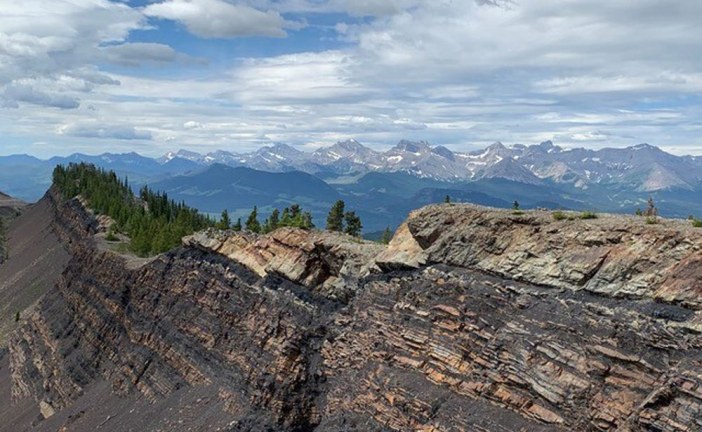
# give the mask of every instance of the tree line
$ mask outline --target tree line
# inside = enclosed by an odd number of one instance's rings
[[[250,232],[266,234],[282,227],[294,227],[307,230],[315,228],[311,212],[305,211],[297,204],[293,204],[289,207],[285,207],[281,212],[278,208],[273,209],[269,217],[265,219],[262,224],[259,220],[258,206],[254,207],[243,225],[240,218],[234,223],[232,223],[227,209],[223,210],[219,221],[216,225],[217,229],[239,231],[245,230]]]
[[[53,182],[64,198],[71,198],[80,195],[87,201],[89,206],[95,213],[109,215],[115,222],[108,235],[113,235],[114,232],[126,234],[130,239],[128,246],[131,251],[140,256],[147,256],[164,252],[180,244],[182,237],[215,225],[214,221],[207,216],[188,206],[183,202],[176,202],[168,197],[167,193],[155,192],[145,186],[140,189],[139,194],[135,195],[129,186],[128,179],[120,180],[113,171],[108,171],[86,163],[72,163],[67,166],[58,165],[53,171]]]
[[[212,226],[224,230],[243,231],[266,234],[282,227],[292,227],[309,230],[315,228],[311,212],[304,210],[298,203],[280,210],[275,208],[262,223],[256,205],[243,224],[240,217],[233,223],[226,208],[221,214],[219,220],[215,220],[180,202],[170,199],[166,193],[151,190],[148,186],[143,186],[136,195],[132,190],[127,178],[121,179],[113,172],[85,163],[72,163],[66,166],[60,165],[55,168],[53,174],[53,183],[63,197],[69,199],[80,195],[87,201],[88,205],[95,213],[108,215],[115,221],[107,235],[107,240],[116,240],[119,233],[129,236],[128,249],[139,256],[148,256],[164,252],[180,245],[182,237]],[[363,226],[360,217],[353,211],[346,211],[344,200],[339,200],[330,208],[325,229],[360,237]],[[0,239],[2,239],[2,229],[0,224]]]

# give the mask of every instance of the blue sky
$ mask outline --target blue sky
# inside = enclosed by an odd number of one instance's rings
[[[702,25],[702,1],[621,0],[616,2],[601,0],[434,0],[171,0],[143,1],[73,0],[27,0],[3,5],[0,26],[0,154],[28,153],[43,157],[59,154],[134,151],[153,156],[181,148],[204,152],[219,149],[243,153],[278,141],[310,150],[352,137],[374,148],[387,148],[401,139],[425,140],[457,150],[472,150],[495,141],[530,144],[549,139],[564,147],[618,147],[647,142],[678,154],[702,154]]]

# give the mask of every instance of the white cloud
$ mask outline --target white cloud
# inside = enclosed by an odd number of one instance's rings
[[[186,129],[201,129],[203,128],[203,124],[199,122],[193,121],[188,121],[184,123],[183,126]]]
[[[206,38],[227,38],[245,36],[259,36],[282,37],[286,36],[285,28],[296,28],[298,24],[287,21],[276,11],[270,10],[264,12],[248,6],[228,3],[222,0],[168,0],[164,2],[148,5],[143,11],[146,16],[182,22],[191,33]]]
[[[96,122],[84,122],[82,123],[63,125],[56,130],[59,134],[77,137],[86,138],[112,139],[121,140],[151,140],[152,136],[150,132],[137,129],[131,126],[125,125],[103,124]]]
[[[19,2],[4,2],[0,16],[0,91],[4,96],[4,105],[17,107],[24,103],[63,108],[76,108],[82,92],[89,91],[96,86],[104,84],[115,84],[108,77],[98,72],[94,64],[99,55],[99,44],[124,41],[131,30],[144,27],[144,17],[138,12],[123,4],[102,0],[27,0]]]
[[[368,97],[373,90],[354,81],[349,70],[354,59],[341,52],[335,51],[295,54],[261,59],[251,59],[245,62],[232,73],[232,82],[231,91],[222,93],[232,99],[241,102],[253,104],[269,103],[278,104],[286,104],[298,102],[318,103],[333,102],[339,103],[344,101],[351,102]]]

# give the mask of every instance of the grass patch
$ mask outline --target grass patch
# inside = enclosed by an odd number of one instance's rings
[[[598,216],[595,212],[591,211],[585,211],[580,214],[579,218],[583,220],[593,219],[597,219],[599,217]]]
[[[652,225],[653,224],[658,224],[659,222],[658,218],[654,216],[648,216],[646,219],[646,224]]]
[[[692,226],[696,228],[702,228],[702,220],[695,218],[693,218],[692,222]]]
[[[516,210],[512,211],[512,214],[515,215],[523,215],[524,213],[524,211],[520,210]]]

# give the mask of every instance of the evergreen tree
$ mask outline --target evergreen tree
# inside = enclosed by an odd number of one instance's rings
[[[271,214],[268,219],[268,224],[271,231],[272,231],[278,228],[280,224],[279,217],[280,213],[278,209],[276,207],[271,213]]]
[[[291,226],[291,221],[290,212],[289,208],[285,207],[282,213],[282,215],[280,221],[280,226]]]
[[[257,206],[254,207],[247,220],[245,224],[246,230],[255,233],[261,233],[261,225],[258,219],[258,215]]]
[[[312,219],[312,213],[307,211],[302,214],[302,222],[300,228],[308,230],[314,228],[315,226]]]
[[[345,204],[343,200],[337,200],[333,205],[330,210],[327,218],[326,229],[330,231],[340,232],[343,231],[344,214],[345,208]]]
[[[654,201],[652,197],[649,197],[647,203],[647,207],[644,213],[644,216],[651,217],[656,217],[658,212]]]
[[[389,227],[386,227],[380,239],[380,243],[385,244],[389,244],[393,236],[393,234]]]
[[[300,217],[301,213],[301,209],[299,205],[297,204],[292,204],[290,207],[290,217],[294,220]]]
[[[232,230],[238,232],[240,232],[242,229],[242,225],[241,218],[238,218],[236,223],[232,226]]]
[[[345,233],[356,237],[360,237],[362,228],[362,224],[359,216],[356,215],[355,211],[350,211],[345,213],[344,217],[345,225],[346,223]]]
[[[226,230],[230,229],[231,225],[231,222],[228,211],[227,209],[224,209],[221,214],[220,220],[218,224],[217,223],[217,228],[221,229],[222,230]]]
[[[444,202],[448,204],[449,203],[451,203],[451,199],[449,195],[447,194],[445,197],[445,198]]]
[[[516,199],[513,203],[512,209],[515,211],[519,211],[520,209],[520,205],[518,201]]]

